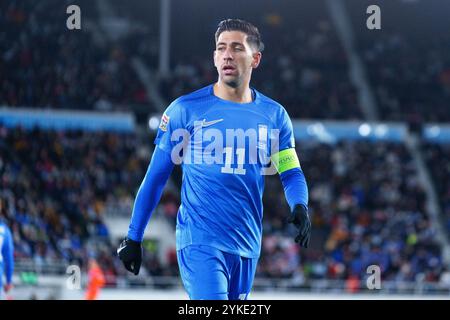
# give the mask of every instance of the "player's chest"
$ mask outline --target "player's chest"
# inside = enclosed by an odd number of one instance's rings
[[[230,107],[226,108],[219,108],[208,110],[204,112],[193,114],[190,118],[188,129],[191,135],[200,132],[215,136],[219,132],[224,136],[243,131],[247,133],[247,135],[258,134],[265,131],[269,132],[272,129],[276,129],[273,124],[269,115],[265,114],[261,111],[250,108],[235,108]]]
[[[233,156],[239,156],[243,159],[258,161],[258,157],[268,154],[273,141],[277,141],[279,136],[279,129],[275,127],[269,116],[260,112],[253,110],[234,108],[236,109],[214,110],[197,115],[190,122],[189,130],[190,132],[190,144],[195,154],[202,153],[214,154],[215,156],[224,154],[232,160]]]

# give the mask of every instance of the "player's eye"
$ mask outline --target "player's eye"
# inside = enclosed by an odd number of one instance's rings
[[[219,47],[215,50],[220,51],[222,51],[226,48],[224,47]]]

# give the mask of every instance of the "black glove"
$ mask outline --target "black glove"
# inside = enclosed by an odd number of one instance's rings
[[[306,207],[302,205],[296,205],[291,215],[288,220],[289,223],[292,223],[298,228],[299,232],[294,241],[298,243],[303,247],[308,248],[310,240],[311,230],[311,223]]]
[[[126,237],[121,243],[117,251],[118,256],[123,263],[126,269],[136,275],[138,275],[140,268],[142,260],[142,254],[143,250],[142,247],[141,242],[134,241]]]

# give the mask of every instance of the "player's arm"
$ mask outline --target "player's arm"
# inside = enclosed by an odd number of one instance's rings
[[[159,202],[162,194],[163,189],[172,171],[174,166],[169,153],[156,146],[145,176],[140,186],[135,199],[132,215],[127,237],[121,244],[117,251],[119,257],[123,262],[126,269],[136,275],[140,272],[139,271],[142,259],[142,248],[141,243],[143,239],[145,229],[153,211]]]
[[[294,224],[300,230],[295,240],[297,242],[302,246],[306,248],[308,247],[310,239],[311,225],[308,213],[308,192],[307,183],[298,158],[295,148],[288,148],[277,153],[272,156],[272,160],[280,176],[286,198],[292,213],[288,221]]]
[[[151,214],[159,202],[164,187],[174,167],[170,154],[156,146],[145,176],[138,191],[135,199],[131,221],[128,232],[128,238],[135,241],[141,242],[143,238],[144,232],[150,218]]]
[[[6,279],[5,290],[7,293],[12,286],[12,279],[14,268],[14,257],[13,259],[14,248],[12,236],[10,231],[7,227],[6,229],[4,243],[2,249],[2,254],[4,258],[5,264],[5,275]]]
[[[306,180],[299,161],[295,148],[288,148],[277,153],[272,156],[272,160],[280,176],[285,192],[285,196],[291,210],[292,212],[296,206],[302,206],[307,208],[308,200],[308,190]]]
[[[162,116],[160,124],[155,140],[155,150],[145,176],[142,182],[135,199],[131,221],[128,232],[127,238],[122,242],[117,251],[119,258],[123,261],[125,268],[136,275],[139,273],[142,257],[142,243],[144,232],[150,218],[151,214],[160,200],[163,189],[173,169],[175,163],[180,159],[175,151],[177,146],[186,146],[189,140],[189,134],[185,129],[185,115],[183,106],[178,98],[168,107]],[[177,136],[180,129],[183,133]]]
[[[301,167],[295,148],[295,141],[293,127],[290,118],[284,108],[280,108],[280,112],[278,115],[278,121],[280,132],[277,148],[271,152],[271,159],[279,174],[284,188],[285,196],[291,210],[291,215],[288,221],[292,223],[297,227],[299,232],[296,237],[295,241],[305,248],[309,245],[311,229],[311,224],[308,213],[308,192],[306,180]]]

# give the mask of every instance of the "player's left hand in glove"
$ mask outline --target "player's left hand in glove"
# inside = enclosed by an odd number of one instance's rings
[[[295,239],[295,242],[299,243],[303,248],[308,248],[310,240],[311,232],[311,223],[306,207],[302,205],[296,205],[291,215],[288,220],[289,223],[293,223],[298,229],[298,234]]]
[[[141,242],[134,241],[126,237],[121,243],[118,249],[117,248],[117,253],[120,259],[123,263],[126,269],[136,275],[138,275],[140,268],[142,260],[142,247]]]

